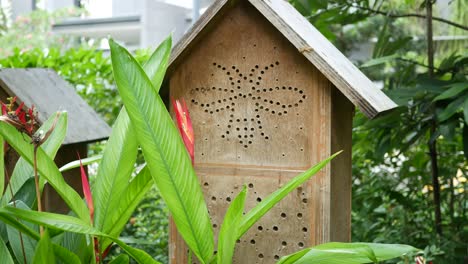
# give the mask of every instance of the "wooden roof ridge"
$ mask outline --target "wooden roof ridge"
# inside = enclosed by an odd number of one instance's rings
[[[209,28],[209,24],[213,22],[238,1],[248,1],[292,44],[297,48],[300,53],[304,56],[326,77],[357,107],[369,118],[373,118],[380,114],[398,106],[379,89],[375,85],[372,81],[368,78],[342,53],[329,41],[307,20],[291,5],[286,0],[217,0],[211,5],[193,26],[190,31],[186,33],[174,47],[172,53],[169,63],[169,73],[180,59],[182,54],[202,37],[204,31]]]
[[[28,68],[24,69],[16,68],[0,68],[0,88],[9,96],[17,96],[19,102],[24,102],[27,107],[35,106],[38,112],[38,118],[40,123],[44,122],[57,111],[64,110],[68,112],[68,127],[66,136],[63,144],[87,143],[102,140],[108,138],[112,130],[107,123],[99,117],[97,113],[77,94],[74,88],[53,70],[42,68]]]

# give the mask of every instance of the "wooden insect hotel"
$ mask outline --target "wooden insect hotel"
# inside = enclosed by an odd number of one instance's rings
[[[76,93],[74,88],[64,80],[53,70],[36,68],[28,69],[9,69],[5,68],[0,70],[0,100],[5,103],[9,97],[17,97],[17,104],[24,102],[26,108],[34,106],[38,112],[38,118],[37,122],[41,124],[58,111],[67,111],[68,115],[68,127],[66,136],[64,141],[56,156],[55,161],[58,167],[62,166],[70,162],[78,159],[77,153],[83,158],[87,158],[88,143],[107,139],[110,134],[111,129],[85,101]],[[43,202],[45,210],[55,212],[68,213],[68,208],[66,205],[54,190],[46,185],[43,195]],[[81,179],[79,168],[63,172],[64,179],[77,191],[82,194]],[[5,166],[9,175],[11,175],[19,156],[12,148],[5,155]]]
[[[215,2],[174,48],[163,91],[175,98],[185,98],[193,123],[196,140],[195,149],[195,167],[203,189],[215,232],[217,233],[228,205],[244,184],[248,186],[247,210],[293,177],[339,150],[345,150],[340,156],[308,182],[285,198],[246,233],[237,243],[234,263],[273,263],[281,257],[309,246],[331,241],[350,241],[351,195],[351,146],[352,122],[355,105],[370,118],[397,106],[285,0],[221,0]],[[172,225],[169,245],[171,263],[187,263],[187,249]]]

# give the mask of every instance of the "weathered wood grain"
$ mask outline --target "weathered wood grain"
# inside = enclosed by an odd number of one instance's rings
[[[168,87],[172,98],[183,98],[187,101],[196,137],[195,156],[195,168],[200,179],[211,216],[214,230],[217,235],[226,208],[245,183],[249,188],[246,205],[247,211],[294,176],[331,155],[332,147],[332,93],[335,88],[329,80],[312,64],[250,4],[244,0],[233,7],[205,33],[202,44],[193,46],[169,75]],[[328,166],[300,188],[287,197],[241,238],[237,245],[234,263],[274,263],[282,256],[312,245],[329,241],[334,237],[331,223],[348,221],[331,219],[335,216],[348,218],[349,210],[333,216],[331,166]],[[173,226],[171,226],[170,253],[171,263],[187,263],[187,249]],[[349,192],[348,186],[340,191]],[[342,193],[346,197],[351,193]]]
[[[370,118],[373,118],[396,107],[396,104],[392,101],[381,91],[331,43],[311,24],[286,1],[282,0],[248,0],[264,17],[268,19],[273,26],[287,39],[296,47],[298,53],[302,54],[318,69],[357,107]],[[198,42],[202,40],[207,31],[211,30],[213,26],[218,20],[222,18],[227,10],[238,3],[248,1],[221,0],[223,1],[217,1],[211,6],[194,26],[181,40],[174,48],[171,58],[168,72],[170,72],[176,67],[178,63]]]

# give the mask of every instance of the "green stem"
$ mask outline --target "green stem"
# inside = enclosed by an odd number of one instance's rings
[[[43,211],[42,208],[41,196],[39,182],[39,178],[37,170],[37,146],[35,146],[34,149],[34,168],[35,186],[36,192],[37,206],[38,212],[42,212]],[[40,225],[39,228],[41,238],[44,232],[43,226]]]

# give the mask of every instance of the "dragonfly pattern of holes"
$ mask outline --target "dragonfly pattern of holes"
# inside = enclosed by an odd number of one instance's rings
[[[212,86],[214,87],[197,87],[190,90],[192,106],[199,107],[206,113],[215,114],[226,111],[229,112],[229,116],[228,123],[224,132],[220,136],[225,139],[235,139],[245,148],[252,144],[255,138],[259,136],[267,141],[272,137],[266,133],[275,124],[267,124],[263,117],[264,114],[276,115],[282,117],[286,116],[291,110],[298,107],[307,97],[302,89],[295,87],[278,85],[269,87],[263,84],[263,80],[269,77],[269,72],[281,64],[277,61],[266,66],[255,65],[248,73],[242,72],[235,66],[227,67],[215,62],[212,65],[215,71],[221,71],[226,77],[228,81],[228,87]],[[241,116],[239,109],[245,109],[248,105],[253,106],[254,112],[251,116]],[[276,79],[277,83],[280,81]]]

